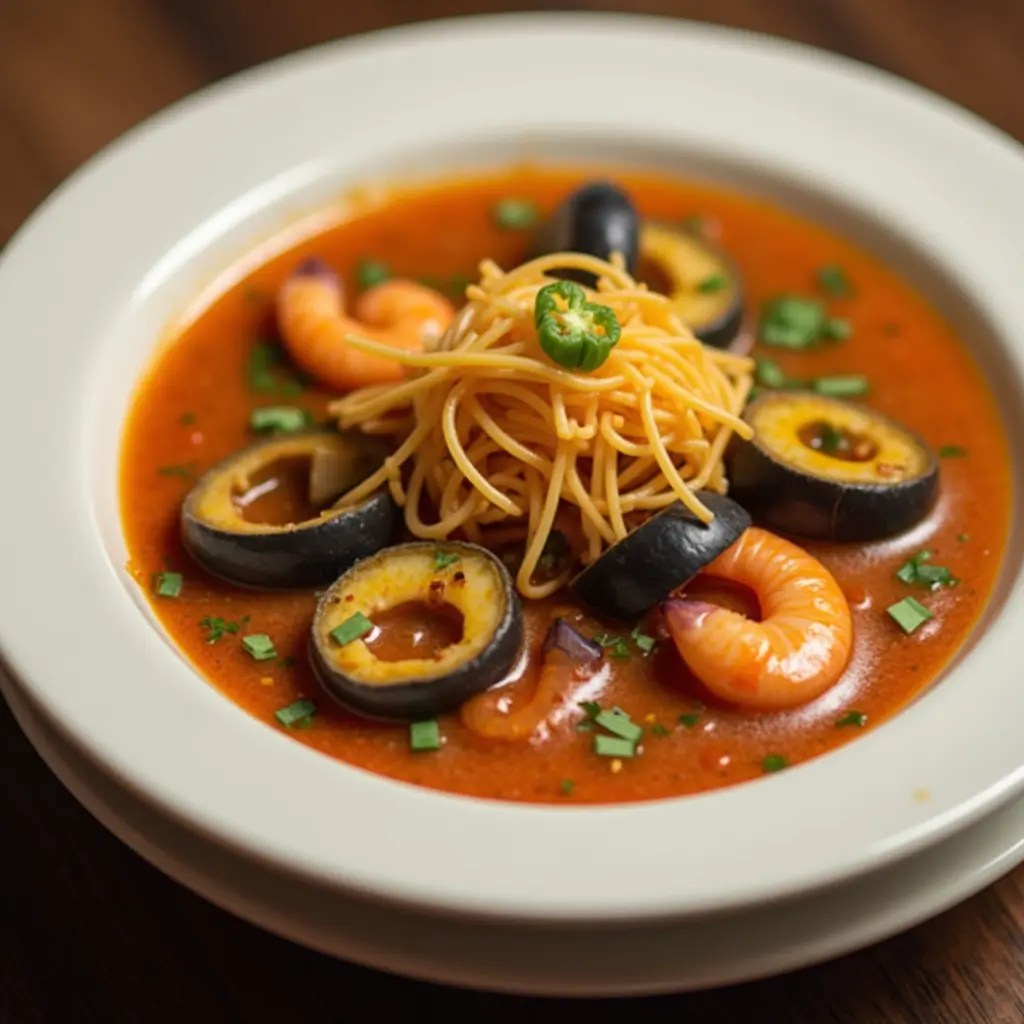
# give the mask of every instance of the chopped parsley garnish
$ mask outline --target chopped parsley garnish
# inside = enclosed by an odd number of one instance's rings
[[[960,458],[967,457],[968,451],[963,447],[955,445],[946,445],[939,448],[939,456],[943,458]]]
[[[852,334],[852,326],[848,320],[840,318],[831,318],[827,320],[822,329],[822,338],[834,341],[842,341],[848,339]]]
[[[836,721],[836,727],[840,728],[853,726],[859,728],[864,726],[867,722],[868,718],[867,714],[855,710],[851,710]]]
[[[589,719],[594,719],[601,711],[601,707],[599,703],[595,701],[584,701],[579,703],[579,706],[584,712]]]
[[[176,572],[162,571],[154,574],[152,581],[153,591],[156,596],[168,598],[176,598],[180,595],[183,584],[183,575]]]
[[[624,738],[600,734],[594,737],[594,751],[599,756],[615,758],[633,758],[635,754],[635,742]]]
[[[561,781],[560,786],[560,792],[566,796],[571,795],[575,787],[575,783],[573,779],[566,778]]]
[[[841,266],[831,264],[820,267],[817,273],[817,282],[820,288],[827,294],[833,297],[842,297],[850,295],[852,290],[849,280]]]
[[[196,469],[193,463],[186,465],[169,465],[158,467],[158,474],[167,477],[178,477],[187,479],[191,477]]]
[[[845,440],[843,433],[828,423],[823,423],[818,432],[815,439],[818,443],[817,446],[822,452],[832,455],[836,454],[843,449]]]
[[[962,533],[957,536],[958,541],[962,543],[970,541],[972,539],[972,535],[968,533]]]
[[[630,634],[631,638],[638,649],[645,655],[650,654],[654,649],[657,642],[655,638],[641,632],[640,627],[636,627]]]
[[[671,731],[660,723],[656,722],[650,726],[650,732],[657,737],[666,737],[670,735]]]
[[[228,621],[220,617],[211,617],[207,616],[199,621],[199,626],[209,631],[206,642],[209,644],[214,644],[226,634],[237,634],[241,627],[238,622]]]
[[[701,720],[701,716],[699,712],[688,712],[679,714],[678,719],[679,724],[686,728],[693,728],[697,726]]]
[[[859,374],[820,377],[813,381],[812,387],[814,391],[823,396],[841,398],[866,394],[870,388],[867,377]]]
[[[756,368],[756,380],[759,385],[769,388],[785,388],[793,383],[779,364],[773,360],[765,357],[757,357],[755,362]]]
[[[954,586],[959,582],[947,567],[930,564],[931,552],[927,550],[922,550],[904,563],[896,573],[897,578],[909,585],[920,585],[932,590],[936,590],[943,586]]]
[[[699,282],[696,289],[703,294],[713,294],[724,290],[728,284],[728,278],[723,274],[713,274]]]
[[[258,407],[252,411],[250,418],[250,425],[252,429],[259,432],[294,433],[305,429],[312,425],[313,419],[308,411],[297,407],[283,406]]]
[[[434,720],[423,721],[411,723],[409,729],[409,741],[411,750],[415,752],[423,752],[439,750],[443,746],[438,722]]]
[[[250,390],[266,394],[278,393],[285,397],[295,397],[303,391],[304,387],[302,380],[295,374],[285,372],[283,368],[285,361],[282,349],[276,344],[261,340],[254,347],[250,354],[246,370],[247,383]],[[281,369],[280,374],[274,371]]]
[[[374,627],[373,623],[361,612],[356,612],[331,631],[329,635],[338,645],[343,646],[348,644],[372,631]]]
[[[390,270],[386,263],[372,259],[364,259],[358,263],[356,271],[357,282],[360,289],[367,290],[390,279],[392,275]]]
[[[276,384],[276,380],[272,371],[279,361],[278,349],[275,345],[265,342],[258,342],[250,354],[247,369],[247,379],[249,388],[254,391],[268,393],[274,391]]]
[[[461,558],[459,554],[452,552],[448,552],[440,549],[435,552],[435,569],[440,571],[460,562]]]
[[[242,646],[255,661],[264,661],[277,658],[278,654],[270,637],[266,634],[251,634],[242,638]]]
[[[528,230],[536,226],[540,220],[540,212],[535,204],[529,200],[514,198],[505,198],[497,202],[493,209],[494,218],[499,227],[508,230]]]
[[[610,709],[599,712],[594,719],[595,723],[613,734],[634,744],[641,738],[643,731],[641,726],[631,720],[628,715],[616,709]]]
[[[930,611],[913,597],[907,597],[887,608],[887,612],[906,634],[910,635],[926,622],[934,617]]]
[[[196,423],[197,418],[195,413],[189,412],[183,412],[179,418],[179,423],[184,426],[192,425]]]
[[[780,771],[788,767],[789,763],[788,759],[781,755],[772,754],[763,758],[762,763],[762,768],[764,772],[768,773]]]
[[[310,700],[300,700],[274,712],[275,717],[282,726],[288,728],[308,726],[316,711],[316,703]]]
[[[626,659],[631,655],[626,641],[624,637],[605,634],[597,634],[591,639],[608,652],[610,656],[619,659]]]
[[[798,350],[813,346],[821,340],[827,317],[824,306],[816,300],[783,294],[765,303],[759,327],[759,338],[763,344]]]

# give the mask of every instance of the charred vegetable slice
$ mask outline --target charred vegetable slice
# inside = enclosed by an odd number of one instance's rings
[[[670,296],[679,316],[705,344],[725,349],[736,342],[743,323],[743,305],[742,282],[737,268],[723,252],[698,235],[648,222],[643,225],[640,237],[640,274],[650,285]]]
[[[533,255],[538,256],[559,252],[576,252],[607,260],[616,252],[621,254],[630,273],[636,271],[640,223],[638,214],[629,194],[611,182],[597,181],[580,187],[569,195],[538,233],[533,248]],[[593,276],[555,272],[555,276],[571,276],[587,286],[594,283]]]
[[[680,503],[675,503],[652,517],[625,538],[613,545],[577,576],[571,585],[575,595],[596,610],[622,621],[635,621],[662,602],[676,589],[694,577],[708,564],[730,547],[751,524],[750,516],[740,505],[726,497],[710,492],[698,492],[698,496],[715,517],[706,525]]]
[[[354,507],[336,507],[337,499],[381,465],[386,452],[375,440],[328,431],[278,436],[247,447],[208,471],[196,484],[182,505],[181,528],[184,545],[191,555],[211,573],[240,585],[261,588],[290,588],[327,584],[357,561],[374,553],[391,542],[397,521],[393,500],[384,489]]]
[[[865,541],[893,535],[913,526],[929,512],[937,496],[939,478],[938,461],[921,439],[893,420],[863,406],[815,394],[789,392],[765,394],[750,404],[744,416],[756,432],[753,442],[736,442],[729,453],[730,493],[769,528],[806,537],[842,541]]]
[[[324,593],[313,620],[309,648],[311,664],[324,689],[347,708],[365,717],[388,720],[420,721],[453,710],[506,675],[518,656],[523,637],[522,610],[510,576],[498,557],[472,544],[415,542],[390,548],[352,567]],[[438,552],[458,558],[438,558]]]

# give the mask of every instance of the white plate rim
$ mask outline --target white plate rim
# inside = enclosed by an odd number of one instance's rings
[[[139,616],[97,536],[90,425],[105,400],[98,374],[107,338],[140,314],[189,253],[200,252],[238,219],[307,174],[337,96],[359,95],[340,111],[353,148],[363,156],[453,129],[473,109],[506,132],[565,128],[566,113],[539,102],[557,86],[577,125],[609,137],[630,130],[666,142],[682,135],[731,155],[782,163],[793,175],[824,177],[839,196],[883,216],[942,261],[1007,339],[1024,316],[1011,258],[1024,221],[1024,159],[1012,141],[960,109],[890,77],[804,47],[707,26],[634,17],[560,14],[484,17],[410,27],[322,47],[240,76],[165,112],[93,160],[55,193],[8,246],[0,265],[0,305],[19,344],[7,353],[13,379],[48,379],[45,396],[17,388],[8,410],[23,427],[0,440],[10,481],[31,487],[38,501],[9,505],[0,546],[0,645],[32,697],[109,770],[200,831],[279,867],[333,886],[456,913],[551,920],[636,920],[708,912],[784,896],[879,867],[965,826],[1021,790],[1024,772],[1009,723],[1024,702],[1013,682],[1021,580],[1015,580],[1002,613],[947,681],[897,720],[830,756],[762,782],[684,801],[587,810],[511,806],[431,794],[337,765],[242,716],[193,675]],[[705,111],[636,103],[643,93],[711,86],[715,99],[715,123]],[[483,96],[471,87],[510,70],[526,51],[545,70],[513,90]],[[832,146],[778,156],[772,136],[817,130]],[[88,595],[55,634],[42,608],[62,590]],[[208,170],[188,180],[173,153],[204,154]],[[947,738],[956,731],[973,757],[969,763],[949,758]],[[362,831],[325,812],[336,800],[355,813]],[[268,153],[257,144],[269,124],[278,130],[281,152]],[[631,72],[613,80],[592,73],[613,59]],[[975,187],[969,208],[949,208],[966,179]],[[162,726],[145,737],[132,728],[141,711]],[[23,443],[28,433],[47,455],[42,466]],[[1018,377],[1024,357],[1019,344],[1007,352]],[[423,836],[414,862],[404,854],[410,836]],[[796,806],[816,824],[807,830],[789,816]],[[423,86],[398,109],[399,86]],[[111,242],[99,261],[92,250],[97,237]],[[60,281],[62,302],[51,301],[53,281]],[[364,88],[369,69],[379,90]]]

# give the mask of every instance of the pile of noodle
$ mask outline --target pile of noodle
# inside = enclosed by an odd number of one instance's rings
[[[481,280],[466,290],[467,304],[431,351],[414,355],[354,336],[347,339],[354,347],[391,356],[409,368],[409,378],[401,384],[358,389],[333,402],[330,410],[341,428],[391,437],[394,452],[381,469],[345,496],[345,503],[360,501],[385,483],[404,512],[407,528],[416,537],[428,539],[459,537],[487,545],[525,539],[525,551],[515,582],[523,597],[542,598],[564,586],[574,568],[570,565],[551,576],[537,571],[553,530],[564,534],[578,560],[588,564],[652,513],[678,500],[705,522],[713,517],[695,493],[703,489],[725,493],[727,484],[722,455],[733,432],[748,439],[752,431],[740,417],[752,383],[750,358],[703,346],[676,315],[669,300],[634,280],[620,265],[575,253],[556,253],[528,262],[506,273],[489,260],[481,264]],[[597,276],[596,290],[587,289],[587,298],[615,310],[622,336],[603,365],[589,374],[560,368],[541,349],[533,320],[537,292],[556,279],[546,275],[557,269],[581,271]]]

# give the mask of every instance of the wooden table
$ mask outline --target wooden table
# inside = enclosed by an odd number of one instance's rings
[[[322,957],[243,924],[166,879],[97,825],[56,782],[0,705],[0,850],[0,1024],[162,1024],[166,1022],[330,1022],[346,1019],[346,1007],[374,1005],[384,1018],[416,999],[420,1016],[478,1014],[494,1018],[566,1012],[558,1003],[460,992],[396,979]],[[99,147],[167,103],[213,80],[284,52],[355,32],[417,19],[506,9],[500,0],[0,0],[0,242],[4,241],[54,186]],[[666,1011],[678,1020],[764,1024],[911,1024],[1020,1024],[1024,1019],[1024,897],[1024,867],[975,898],[924,926],[860,954],[786,977],[727,990],[601,1006],[596,1012]],[[1024,137],[1024,4],[1015,0],[653,0],[552,3],[526,0],[522,8],[626,9],[709,20],[782,35],[842,52],[900,73],[951,97],[1019,137]]]

